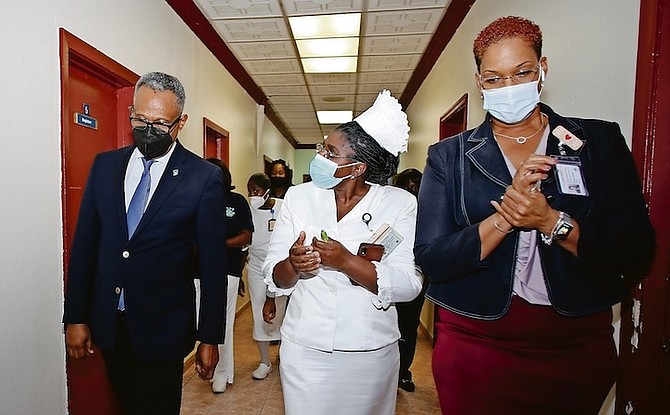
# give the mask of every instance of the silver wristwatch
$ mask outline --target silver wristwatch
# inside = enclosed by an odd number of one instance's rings
[[[540,233],[541,238],[543,243],[547,245],[551,245],[554,241],[559,240],[564,240],[568,237],[574,226],[571,219],[569,215],[564,212],[559,211],[559,217],[550,234]]]

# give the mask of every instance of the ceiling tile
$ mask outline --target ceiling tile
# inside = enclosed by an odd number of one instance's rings
[[[424,10],[404,10],[387,12],[371,13],[364,14],[365,28],[365,35],[382,35],[386,34],[405,35],[414,33],[421,34],[429,34],[433,32],[441,20],[444,13],[444,9],[428,9]]]
[[[367,0],[367,10],[372,11],[401,9],[403,10],[407,9],[428,8],[443,8],[450,3],[450,0]]]
[[[287,16],[310,15],[341,13],[353,12],[362,10],[362,6],[363,0],[283,0],[283,3]]]
[[[263,89],[266,95],[270,96],[285,95],[308,95],[309,92],[306,86],[288,85],[279,85],[275,86],[265,86]]]
[[[283,41],[271,42],[266,41],[262,42],[230,43],[228,46],[239,60],[266,59],[274,59],[297,58],[293,44],[289,41]]]
[[[356,90],[356,83],[347,83],[349,84],[344,84],[336,85],[338,84],[324,85],[313,85],[309,87],[310,91],[313,95],[323,95],[327,96],[347,94],[355,94]]]
[[[269,101],[273,104],[289,104],[293,105],[300,104],[307,104],[312,105],[311,98],[308,96],[272,96]]]
[[[259,85],[269,86],[278,85],[296,85],[300,86],[305,85],[305,80],[304,76],[300,73],[293,74],[281,74],[259,75],[254,75],[253,78]]]
[[[413,54],[423,52],[431,40],[431,34],[423,34],[421,35],[391,36],[381,36],[367,37],[362,40],[362,53],[366,55],[380,55],[403,54]]]
[[[297,60],[286,59],[282,60],[253,60],[241,61],[242,64],[251,75],[258,74],[270,74],[275,73],[279,74],[294,73],[301,73],[301,68],[299,63]]]
[[[235,18],[255,16],[261,17],[274,16],[282,17],[281,8],[279,4],[279,0],[195,0],[195,2],[203,12],[209,19],[230,18]]]
[[[227,43],[237,42],[269,40],[271,41],[282,40],[290,40],[291,38],[289,30],[285,22],[282,18],[270,18],[266,19],[223,20],[216,20],[211,22],[218,33],[225,39]]]
[[[407,83],[410,79],[413,73],[412,71],[385,71],[381,72],[364,72],[359,74],[358,82],[363,83],[377,83],[381,84],[388,83]]]
[[[330,84],[341,84],[356,83],[356,73],[332,73],[328,74],[324,73],[313,73],[311,74],[306,74],[306,78],[307,82],[311,85]]]
[[[359,71],[364,72],[395,71],[413,70],[419,62],[421,55],[417,54],[415,55],[402,55],[370,56],[364,56],[359,59]]]

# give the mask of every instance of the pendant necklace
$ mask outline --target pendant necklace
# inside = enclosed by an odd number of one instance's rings
[[[514,140],[519,144],[524,144],[529,139],[533,137],[539,133],[539,132],[545,128],[544,119],[545,115],[541,114],[543,118],[541,118],[541,127],[536,131],[530,135],[528,136],[518,136],[516,137],[505,135],[501,133],[495,133],[493,134],[497,137],[498,136],[509,139]]]

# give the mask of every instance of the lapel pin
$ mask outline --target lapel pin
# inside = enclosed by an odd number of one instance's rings
[[[173,177],[175,177],[179,175],[179,169],[173,169],[172,172]]]
[[[574,151],[576,151],[583,145],[583,141],[564,127],[559,125],[551,133],[558,138],[561,143],[569,147]]]

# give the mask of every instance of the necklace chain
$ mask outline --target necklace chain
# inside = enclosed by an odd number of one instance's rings
[[[509,139],[514,140],[519,144],[524,144],[529,139],[533,137],[539,133],[545,127],[544,120],[544,114],[541,114],[541,124],[540,128],[530,135],[526,136],[519,136],[515,137],[506,135],[501,133],[498,133],[494,132],[494,135]]]

